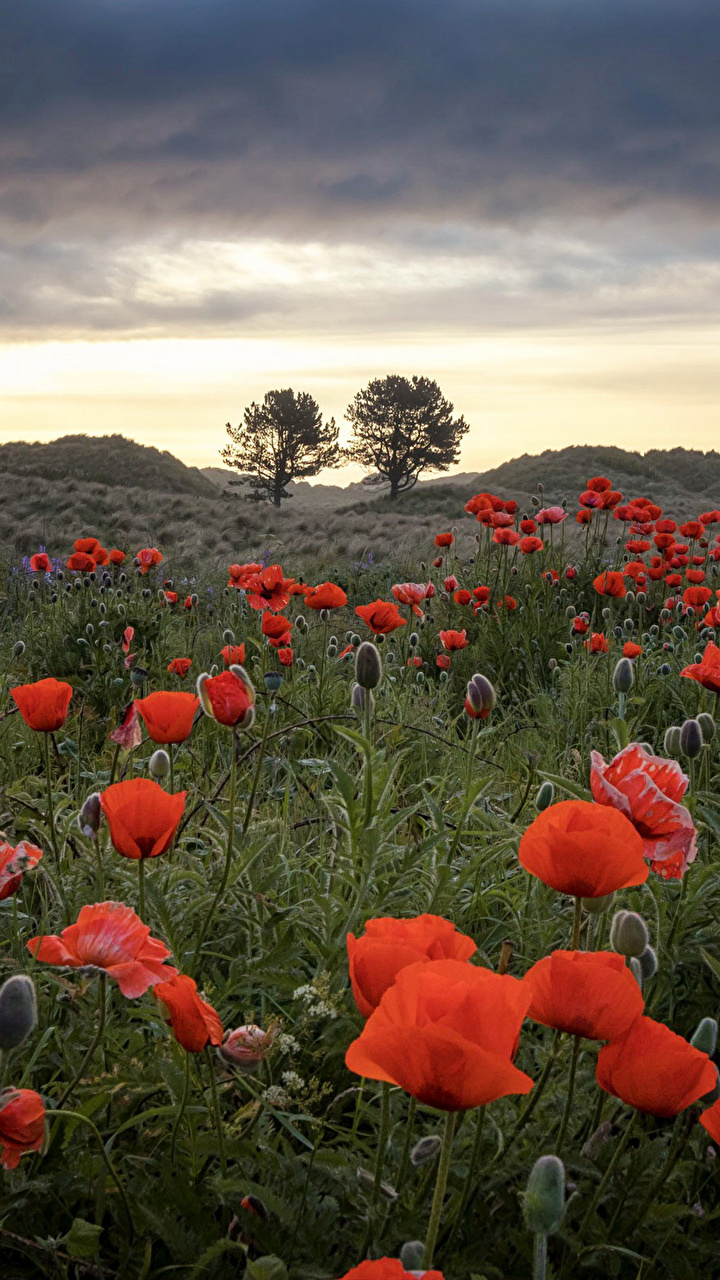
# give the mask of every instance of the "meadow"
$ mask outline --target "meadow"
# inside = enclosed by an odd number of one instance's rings
[[[593,476],[576,501],[562,506],[541,490],[523,508],[496,493],[477,493],[408,551],[348,560],[316,534],[298,564],[251,558],[248,543],[190,563],[157,547],[102,546],[103,528],[67,530],[66,541],[4,564],[0,718],[0,1087],[0,1247],[6,1276],[341,1280],[401,1280],[406,1273],[498,1280],[615,1276],[635,1280],[712,1274],[718,1213],[720,912],[717,700],[720,696],[720,510],[675,513]]]

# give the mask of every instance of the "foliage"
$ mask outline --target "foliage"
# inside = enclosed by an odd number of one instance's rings
[[[228,423],[226,429],[231,442],[221,450],[221,457],[227,465],[252,476],[251,485],[255,496],[270,499],[275,507],[280,507],[283,498],[289,497],[287,486],[291,481],[315,476],[322,470],[339,464],[338,430],[332,418],[324,423],[318,404],[309,393],[287,389],[267,391],[261,406],[254,402],[245,410],[242,425],[235,427]]]

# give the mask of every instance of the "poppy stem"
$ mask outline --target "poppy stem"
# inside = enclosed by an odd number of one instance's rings
[[[212,1107],[218,1144],[218,1148],[222,1177],[227,1176],[227,1163],[224,1136],[213,1060],[209,1048],[205,1048],[204,1053],[209,1070]]]
[[[191,969],[192,974],[196,971],[203,945],[217,906],[224,894],[230,874],[234,840],[235,816],[235,802],[237,767],[237,747],[236,732],[233,728],[231,739],[231,761],[230,768],[228,826],[225,863],[221,882],[209,908],[199,933],[195,948]]]
[[[566,1099],[563,1115],[556,1145],[556,1155],[560,1154],[569,1123],[572,1108],[578,1060],[582,1036],[574,1036]]]
[[[638,1117],[638,1112],[634,1110],[621,1138],[617,1142],[615,1149],[603,1176],[594,1193],[580,1225],[578,1234],[582,1237],[589,1226],[592,1217],[613,1175],[631,1137]]]
[[[174,794],[175,790],[174,769],[174,743],[168,743],[169,750],[168,752],[170,765],[169,782],[169,787],[170,793]]]
[[[60,853],[58,845],[55,824],[50,751],[49,740],[49,734],[43,732],[44,760],[47,795],[47,815],[52,848],[58,873],[60,871]]]
[[[534,1238],[534,1249],[533,1280],[545,1280],[547,1269],[547,1235],[541,1233],[537,1233]]]
[[[376,1154],[372,1200],[373,1210],[379,1199],[390,1125],[390,1085],[383,1081],[381,1091],[381,1112]]]
[[[405,1178],[414,1136],[416,1108],[416,1099],[410,1096],[405,1122],[405,1138],[396,1176],[394,1183],[396,1190],[400,1190]]]
[[[535,1086],[509,1137],[508,1141],[500,1154],[494,1158],[498,1160],[506,1156],[514,1144],[517,1138],[530,1119],[544,1091],[557,1056],[557,1049],[562,1033],[555,1031],[552,1044],[540,1077]]]
[[[171,1166],[174,1163],[177,1138],[179,1131],[185,1112],[189,1095],[191,1074],[191,1056],[189,1052],[185,1051],[185,1071],[183,1092],[171,1136],[170,1155]]]
[[[101,1040],[104,1030],[106,1014],[106,995],[107,975],[102,971],[99,976],[98,1005],[98,1023],[96,1032],[90,1045],[85,1054],[79,1069],[58,1102],[58,1108],[62,1108],[73,1093],[77,1085],[82,1078],[93,1057],[97,1047]]]
[[[438,1163],[436,1182],[424,1250],[422,1263],[423,1269],[428,1270],[432,1267],[433,1256],[438,1235],[451,1160],[453,1140],[456,1122],[456,1112],[448,1112],[446,1116],[442,1147]]]
[[[574,909],[573,924],[571,944],[571,950],[575,950],[579,949],[582,919],[582,898],[576,897],[574,903]]]
[[[696,1117],[691,1107],[685,1121],[671,1145],[666,1158],[656,1178],[652,1184],[638,1213],[627,1228],[628,1235],[637,1230],[645,1219],[647,1213],[660,1190],[674,1168],[686,1145],[695,1122]]]
[[[46,1112],[48,1119],[60,1118],[69,1119],[85,1124],[92,1132],[96,1139],[103,1162],[117,1189],[128,1221],[129,1229],[129,1244],[135,1240],[135,1226],[130,1206],[124,1186],[116,1171],[104,1144],[100,1132],[90,1118],[79,1112],[65,1110],[58,1108]]]
[[[486,1113],[486,1106],[478,1109],[478,1114],[476,1118],[475,1130],[471,1152],[457,1208],[453,1216],[452,1229],[447,1244],[449,1250],[463,1218],[470,1195],[473,1189],[476,1168],[482,1143],[482,1138]]]
[[[139,880],[138,885],[138,914],[141,920],[145,923],[146,906],[145,883],[145,860],[142,856],[139,860],[138,873]]]

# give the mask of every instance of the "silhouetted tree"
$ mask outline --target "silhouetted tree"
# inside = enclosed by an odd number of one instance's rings
[[[411,380],[396,374],[372,381],[356,395],[345,413],[353,428],[353,435],[345,452],[348,459],[374,471],[367,482],[389,480],[391,498],[414,486],[423,471],[445,471],[458,460],[460,441],[469,428],[462,417],[453,418],[453,405],[443,396],[437,383],[427,378],[414,376]]]
[[[319,406],[310,394],[302,392],[296,395],[291,388],[266,392],[262,405],[253,402],[244,412],[243,423],[235,427],[226,423],[226,429],[231,441],[220,451],[223,461],[229,466],[249,475],[256,496],[266,498],[279,508],[282,498],[290,497],[285,488],[290,481],[317,475],[324,468],[339,465],[338,429],[333,419],[323,423]]]

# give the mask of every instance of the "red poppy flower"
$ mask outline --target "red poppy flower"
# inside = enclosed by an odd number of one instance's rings
[[[544,544],[540,538],[535,536],[529,536],[521,539],[519,546],[521,553],[525,555],[529,555],[542,550]]]
[[[52,564],[49,556],[44,552],[40,552],[33,555],[30,559],[30,568],[33,573],[45,573],[52,571]]]
[[[378,599],[367,605],[356,606],[355,612],[368,626],[376,634],[388,634],[402,626],[406,625],[406,620],[401,616],[395,603],[387,602]]]
[[[175,674],[183,679],[188,673],[192,665],[192,659],[185,657],[179,657],[172,660],[167,667],[168,672]]]
[[[714,1143],[720,1146],[720,1099],[703,1112],[699,1118],[700,1123],[710,1135]]]
[[[683,538],[690,540],[696,539],[702,536],[703,530],[703,525],[698,521],[691,520],[679,526],[679,532]]]
[[[611,489],[611,482],[608,478],[601,476],[596,476],[587,481],[586,489],[600,493]]]
[[[365,925],[365,933],[357,939],[352,933],[347,935],[347,945],[350,976],[354,998],[361,1015],[367,1019],[379,1004],[385,992],[393,983],[399,971],[411,964],[441,959],[466,960],[478,949],[472,939],[456,930],[455,925],[450,921],[438,916],[424,914],[419,916],[405,919],[384,917],[368,920]]]
[[[717,1082],[717,1071],[707,1054],[695,1048],[664,1025],[644,1016],[636,1020],[624,1038],[602,1048],[597,1060],[596,1079],[601,1088],[639,1111],[663,1118],[673,1117],[712,1090]]]
[[[245,645],[244,642],[239,645],[227,645],[220,651],[226,668],[235,665],[244,665],[245,661]],[[277,620],[271,614],[267,616],[274,622]]]
[[[86,538],[79,538],[75,540],[73,546],[75,552],[83,553],[94,558],[95,552],[100,546],[99,539],[92,537]]]
[[[652,544],[648,539],[635,538],[628,540],[625,544],[626,550],[636,555],[641,555],[650,550]]]
[[[537,527],[535,520],[530,518],[525,518],[520,521],[520,530],[524,535],[529,535],[535,534]]]
[[[315,610],[339,608],[347,604],[347,595],[340,587],[331,582],[325,582],[310,589],[304,597],[306,606]]]
[[[251,608],[258,610],[268,609],[277,612],[286,607],[289,601],[289,588],[294,579],[284,577],[282,567],[278,565],[272,565],[257,573],[248,576],[245,585],[247,601]]]
[[[636,643],[628,640],[623,646],[623,656],[632,659],[639,657],[642,653],[642,647]]]
[[[73,690],[70,684],[50,677],[39,681],[15,687],[11,691],[11,695],[16,704],[25,723],[36,732],[54,732],[65,723]]]
[[[519,849],[519,862],[529,872],[557,891],[579,897],[595,898],[605,896],[618,889],[643,883],[648,877],[642,838],[628,818],[616,809],[588,801],[566,800],[552,805],[538,815],[522,837]]]
[[[495,529],[509,527],[513,526],[514,522],[512,515],[504,511],[499,511],[492,514],[490,521],[491,526]]]
[[[261,627],[262,634],[266,636],[271,646],[277,648],[287,644],[290,640],[292,624],[284,615],[276,614],[267,611],[262,614]]]
[[[680,672],[681,676],[689,678],[697,682],[703,687],[716,693],[720,693],[720,648],[713,642],[709,642],[704,650],[701,662],[687,666]]]
[[[530,987],[533,997],[527,1016],[542,1024],[570,1034],[592,1039],[610,1041],[625,1035],[633,1023],[643,1012],[644,1002],[641,990],[622,956],[614,952],[591,952],[558,950],[534,964],[522,980]]]
[[[453,575],[448,575],[444,580],[443,586],[446,592],[453,592],[459,585],[458,579]]]
[[[467,606],[472,600],[472,595],[470,591],[466,589],[459,589],[453,594],[453,599],[455,603],[461,606]]]
[[[429,589],[433,584],[412,583],[394,584],[391,589],[393,596],[399,603],[410,607],[414,615],[421,618],[425,616],[419,606],[422,601],[429,597]]]
[[[91,556],[81,552],[74,552],[68,559],[65,566],[72,571],[88,573],[94,572],[96,566],[95,561]]]
[[[150,936],[150,930],[130,907],[118,902],[108,901],[82,907],[76,922],[57,935],[38,936],[27,942],[28,949],[39,961],[63,967],[102,970],[117,983],[122,993],[128,998],[137,998],[158,982],[173,976],[178,971],[164,962],[171,953],[164,943]]]
[[[142,735],[136,703],[132,700],[124,709],[120,724],[109,735],[109,740],[120,746],[124,750],[129,751],[139,746],[142,740]]]
[[[172,1030],[176,1040],[187,1052],[199,1053],[209,1044],[216,1046],[221,1044],[223,1036],[222,1022],[214,1008],[198,996],[196,982],[187,975],[177,974],[169,980],[158,983],[154,988],[154,994],[168,1011]]]
[[[490,598],[490,587],[482,585],[473,589],[472,595],[478,603],[483,604],[487,603]]]
[[[539,509],[535,517],[539,525],[544,525],[548,524],[553,525],[561,523],[567,518],[567,512],[560,506],[556,505]]]
[[[292,666],[294,658],[294,652],[291,646],[285,646],[277,649],[278,658],[282,666],[288,667]]]
[[[254,720],[254,698],[252,687],[248,684],[232,670],[229,669],[213,677],[201,677],[198,683],[198,690],[205,712],[218,722],[228,727],[249,728]]]
[[[228,567],[229,577],[228,586],[238,589],[246,589],[248,579],[261,572],[262,572],[262,565],[258,563],[233,564]]]
[[[588,509],[582,509],[576,513],[575,519],[578,524],[585,525],[590,525],[592,518],[592,511]]]
[[[163,559],[161,552],[156,548],[145,548],[140,550],[135,557],[135,561],[141,569],[142,575],[146,575],[152,566],[160,564]]]
[[[465,628],[461,631],[453,630],[441,630],[439,633],[439,638],[443,647],[446,651],[453,652],[467,647],[469,643],[467,638],[467,634]]]
[[[609,570],[598,575],[593,581],[593,585],[597,593],[602,596],[619,598],[626,596],[626,589],[622,572]]]
[[[118,566],[125,562],[126,557],[126,553],[119,549],[113,547],[108,554],[108,559],[111,564]]]
[[[513,1065],[521,1026],[532,998],[530,990],[520,981],[459,960],[422,962],[402,968],[346,1054],[346,1066],[360,1076],[396,1084],[423,1104],[449,1111],[467,1110],[511,1094],[530,1092],[533,1081]]]
[[[514,611],[517,607],[517,602],[515,598],[508,594],[497,600],[495,606],[498,610],[504,608],[510,612]]]
[[[410,657],[406,661],[406,666],[411,667],[418,668],[422,667],[423,663],[423,659],[419,655],[415,655]]]
[[[150,738],[158,744],[178,744],[184,742],[190,735],[195,714],[199,705],[199,697],[188,692],[176,691],[158,691],[142,699],[136,700],[136,708],[143,720]]]
[[[98,546],[93,556],[96,566],[104,566],[108,564],[109,554],[107,550],[102,546]]]
[[[687,581],[694,585],[687,589],[699,597],[703,590],[707,590],[709,594],[705,598],[706,600],[710,593],[708,588],[702,588],[698,585],[705,581],[705,574],[704,570],[696,568],[687,568],[685,576]],[[689,599],[685,602],[692,604],[692,600]],[[704,605],[705,600],[701,601]]]
[[[0,1093],[0,1165],[5,1169],[10,1170],[17,1167],[23,1154],[29,1151],[39,1151],[43,1144],[45,1132],[45,1111],[43,1101],[39,1094],[32,1090],[10,1088]]]
[[[24,873],[37,865],[43,854],[42,849],[22,839],[16,847],[12,847],[4,837],[0,842],[0,901],[12,896],[21,886]]]
[[[446,532],[435,535],[434,544],[438,547],[450,547],[454,542],[454,535],[450,532]]]
[[[340,1280],[414,1280],[419,1273],[406,1271],[401,1261],[396,1258],[381,1258],[377,1259],[364,1261],[344,1275]],[[423,1280],[444,1280],[441,1272],[434,1270],[422,1271]]]
[[[511,528],[496,528],[492,540],[495,544],[513,546],[520,542],[521,536],[517,531]]]
[[[596,802],[616,809],[630,820],[643,839],[644,855],[650,862],[653,869],[665,878],[680,878],[696,855],[696,833],[690,812],[680,803],[687,789],[688,779],[677,762],[652,755],[637,743],[632,743],[607,763],[597,751],[591,752],[591,791]]]
[[[584,641],[584,645],[592,654],[601,653],[605,654],[609,652],[609,642],[606,636],[600,633],[593,633],[590,639]]]
[[[168,793],[152,779],[134,778],[110,786],[100,796],[101,805],[109,826],[111,840],[117,852],[131,860],[159,856],[171,846],[182,816],[187,792]],[[178,694],[169,696],[191,697],[191,695]]]
[[[478,515],[483,511],[487,510],[492,511],[496,509],[501,509],[504,505],[501,500],[488,493],[484,492],[475,496],[465,504],[465,511],[469,514]],[[499,507],[495,506],[499,502]]]
[[[436,665],[439,670],[449,670],[451,665],[451,659],[450,654],[439,654],[436,658]]]

